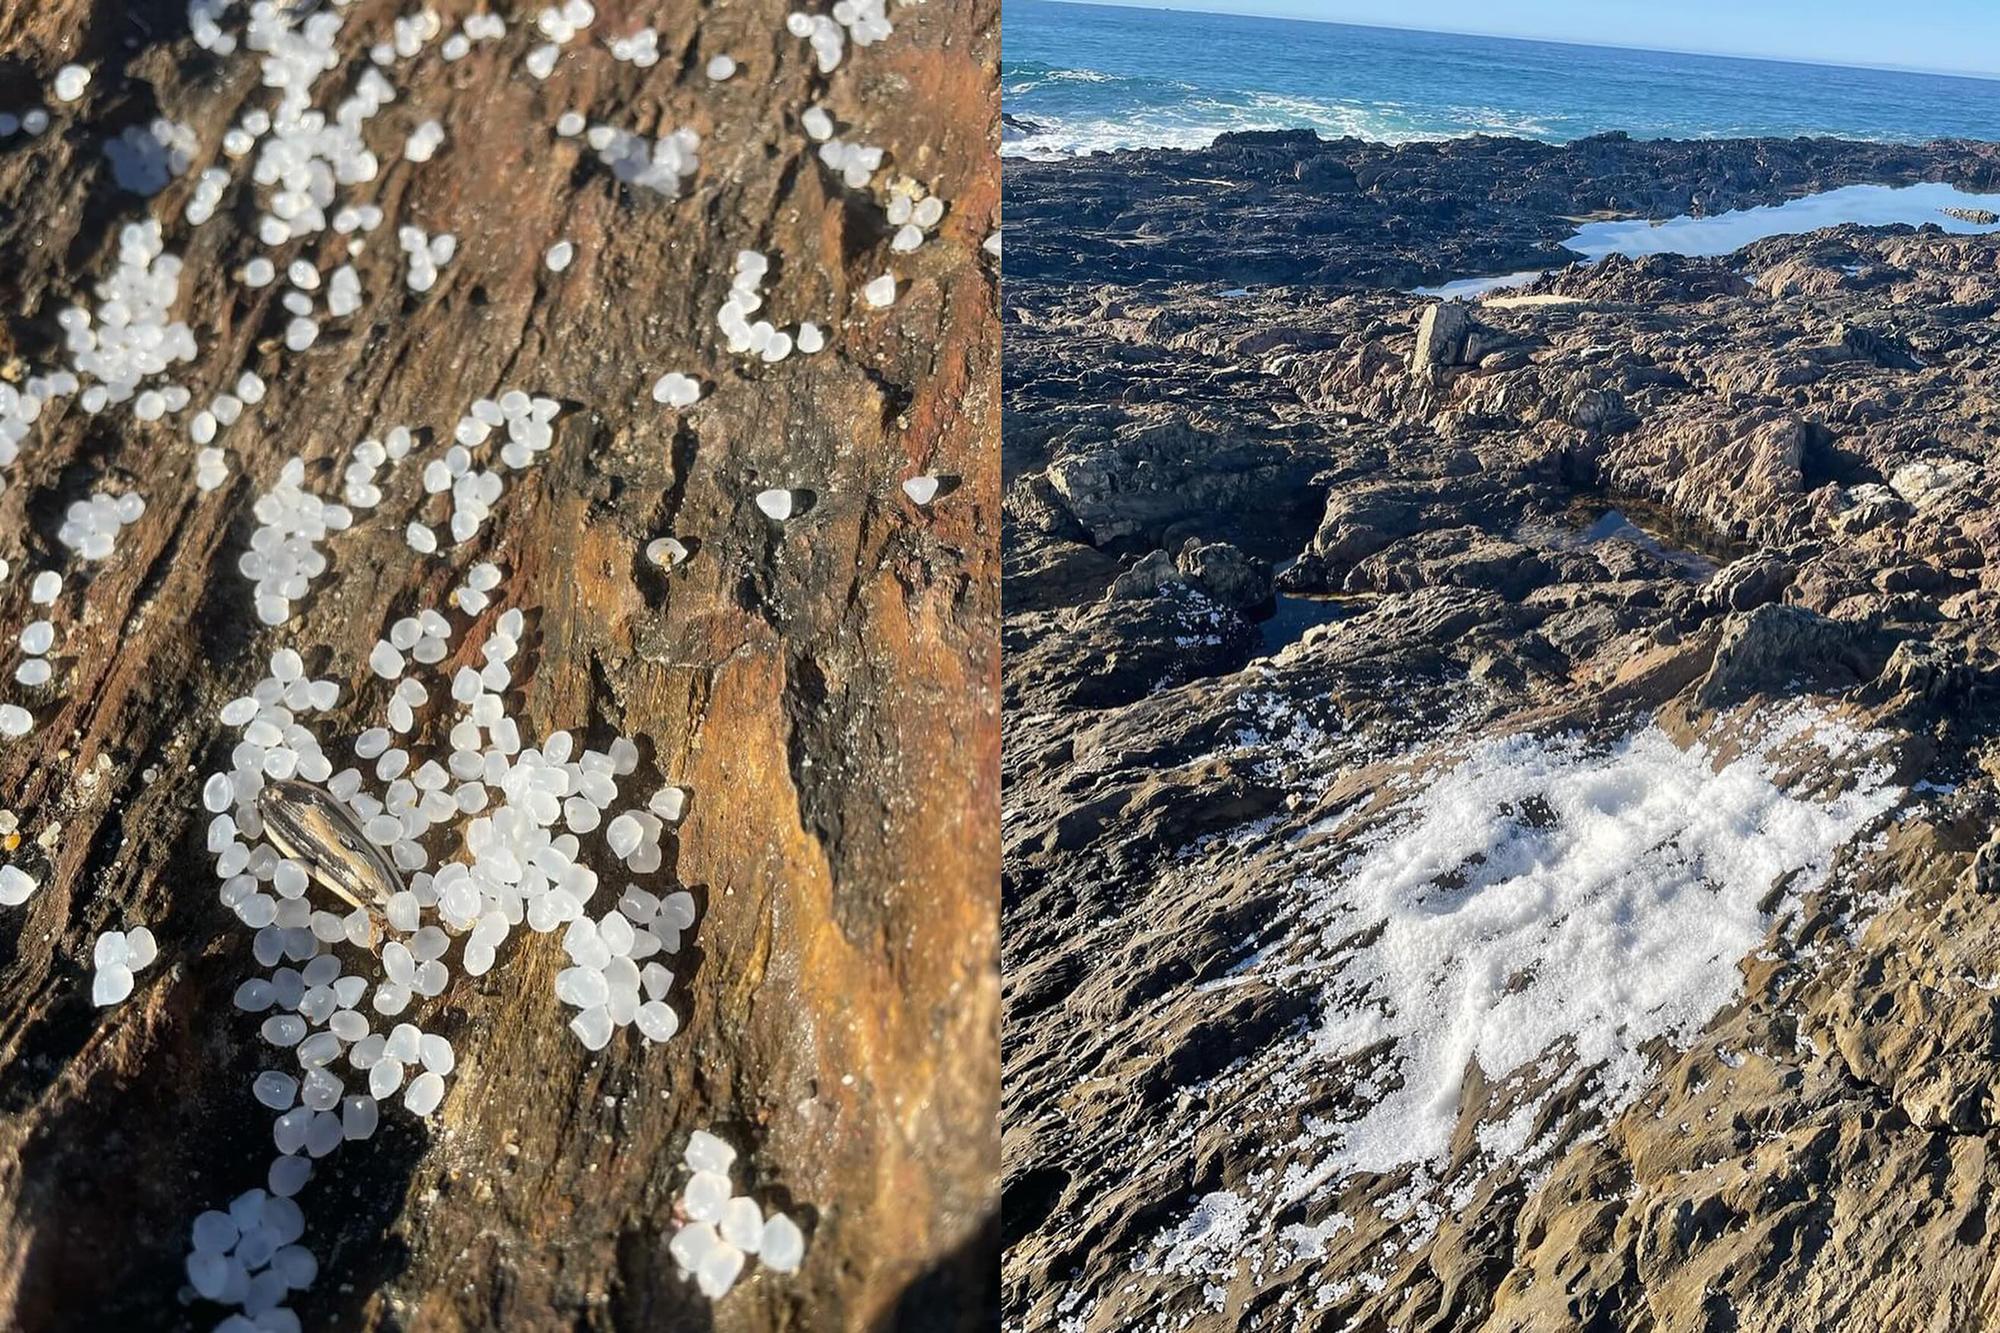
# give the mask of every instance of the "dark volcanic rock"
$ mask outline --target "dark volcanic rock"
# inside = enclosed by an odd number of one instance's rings
[[[1232,671],[1247,661],[1257,642],[1256,632],[1241,616],[1177,578],[1161,582],[1153,595],[1120,594],[1068,616],[1034,615],[1010,624],[1003,647],[1010,664],[1007,691],[1007,710],[1041,711],[1070,707],[1097,708],[1126,703],[1183,681]]]
[[[1273,592],[1273,581],[1269,563],[1246,554],[1227,542],[1203,543],[1191,537],[1176,556],[1176,563],[1183,575],[1215,601],[1238,611],[1248,611],[1269,602]]]

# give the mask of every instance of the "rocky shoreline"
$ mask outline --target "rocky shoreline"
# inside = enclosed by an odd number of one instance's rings
[[[1678,141],[1600,135],[1563,145],[1485,136],[1393,146],[1299,130],[1226,133],[1205,150],[1130,150],[1050,162],[1006,159],[1009,285],[1088,278],[1104,282],[1191,281],[1236,284],[1309,284],[1322,289],[1410,288],[1473,275],[1555,267],[1575,258],[1559,246],[1579,222],[1600,218],[1710,215],[1856,184],[1949,183],[1974,192],[2000,191],[2000,143],[1944,140],[1912,146],[1818,138]]]
[[[1999,656],[2000,237],[1852,226],[1760,242],[1724,259],[1643,258],[1564,268],[1496,301],[1441,307],[1401,292],[1426,281],[1564,264],[1556,243],[1586,216],[1721,211],[1858,182],[2000,186],[2000,145],[1862,145],[1824,140],[1638,143],[1610,135],[1562,147],[1487,138],[1393,148],[1289,134],[1228,136],[1213,147],[1008,166],[1005,308],[1005,1315],[1018,1328],[1692,1329],[1971,1325],[1989,1300],[1997,1082],[1991,1057],[2000,849],[1985,842],[2000,801],[1993,687]],[[1717,954],[1737,993],[1603,1060],[1588,1026],[1507,1069],[1475,1054],[1453,1063],[1443,1147],[1401,1161],[1354,1146],[1376,1110],[1417,1087],[1416,1034],[1344,1046],[1330,1035],[1363,1010],[1401,1022],[1373,947],[1410,923],[1369,919],[1340,890],[1427,818],[1424,796],[1512,744],[1548,768],[1497,848],[1560,846],[1571,824],[1622,829],[1627,800],[1599,775],[1579,817],[1555,793],[1593,765],[1690,762],[1691,783],[1753,770],[1789,819],[1855,814],[1816,872],[1785,877],[1754,904],[1755,946]],[[1285,643],[1258,632],[1277,598],[1315,598],[1325,617]],[[1562,970],[1546,959],[1490,989],[1534,997]],[[1485,874],[1476,855],[1424,891],[1449,897]]]

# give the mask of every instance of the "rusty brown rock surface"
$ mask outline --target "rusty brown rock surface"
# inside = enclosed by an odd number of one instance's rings
[[[389,697],[364,660],[390,619],[442,602],[472,559],[496,560],[531,627],[513,696],[525,732],[642,736],[645,758],[621,805],[672,779],[695,792],[660,879],[694,887],[703,915],[675,970],[680,1036],[649,1049],[629,1029],[594,1056],[572,1037],[552,992],[558,939],[518,932],[485,977],[455,976],[433,1012],[460,1055],[443,1108],[424,1127],[394,1106],[377,1138],[329,1157],[301,1196],[320,1280],[294,1303],[310,1329],[975,1327],[992,1322],[997,1241],[998,335],[994,264],[978,248],[998,222],[998,6],[988,0],[894,9],[895,35],[822,77],[783,26],[784,2],[647,7],[610,0],[546,84],[522,74],[533,10],[455,65],[430,48],[395,73],[402,94],[370,127],[383,174],[345,199],[379,201],[389,219],[359,260],[366,304],[301,355],[282,348],[281,284],[253,292],[228,276],[258,248],[243,167],[220,214],[198,229],[180,218],[194,179],[244,107],[269,103],[248,55],[218,61],[191,45],[183,5],[39,0],[0,9],[0,107],[21,107],[69,59],[97,70],[88,94],[38,139],[0,142],[0,351],[41,372],[63,364],[54,314],[106,271],[120,224],[151,211],[186,264],[179,304],[202,354],[172,375],[203,402],[250,366],[271,392],[220,438],[233,469],[223,490],[198,492],[184,416],[151,424],[58,402],[35,427],[0,494],[0,615],[9,637],[30,618],[27,571],[63,567],[58,678],[29,738],[0,744],[0,802],[20,820],[18,861],[46,885],[0,918],[0,1325],[20,1330],[211,1327],[224,1311],[180,1296],[190,1220],[264,1180],[271,1124],[249,1081],[275,1062],[230,994],[253,970],[247,932],[217,900],[198,791],[233,743],[216,714],[286,644],[344,687],[326,742],[338,765]],[[470,543],[418,558],[401,534],[421,505],[421,450],[384,475],[385,502],[327,545],[333,567],[283,629],[262,630],[235,562],[251,534],[250,505],[294,453],[329,496],[356,440],[408,423],[440,447],[472,400],[514,386],[563,400],[554,448],[511,482],[492,522]],[[755,1194],[810,1220],[802,1272],[753,1278],[711,1308],[666,1258],[687,1133],[710,1125],[743,1146]],[[951,205],[934,240],[892,258],[881,213],[815,162],[796,117],[815,100]],[[704,136],[701,170],[678,201],[630,190],[552,122],[569,107],[647,133],[690,124]],[[770,308],[829,328],[828,350],[771,367],[728,356],[713,320],[742,247],[771,253]],[[99,140],[161,112],[192,125],[203,145],[192,171],[149,204],[111,187]],[[53,540],[64,506],[94,489],[140,492],[149,507],[109,560],[85,568]],[[98,931],[145,922],[162,951],[121,1006],[90,1005],[90,947]],[[429,294],[405,293],[394,225],[457,233],[460,251]],[[345,9],[343,90],[399,11],[366,0]],[[661,63],[644,70],[611,61],[601,41],[644,23],[660,28]],[[646,396],[654,377],[677,367],[711,386],[697,407],[676,416]],[[781,530],[749,503],[772,484],[810,489],[815,503]],[[430,116],[445,122],[447,145],[424,167],[397,160],[403,134]],[[666,531],[695,538],[690,565],[663,579],[639,552]],[[898,483],[919,471],[959,479],[928,509],[910,505]],[[900,275],[895,306],[871,311],[858,289],[887,268]],[[544,247],[567,236],[578,252],[565,274],[543,268]],[[743,69],[717,86],[701,66],[726,49]],[[283,248],[330,263],[333,237]],[[446,668],[478,657],[461,634]]]

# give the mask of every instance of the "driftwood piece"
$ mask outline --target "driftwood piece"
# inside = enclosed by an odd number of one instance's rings
[[[18,862],[46,882],[25,906],[0,910],[0,1325],[20,1330],[210,1328],[224,1311],[179,1297],[192,1216],[264,1181],[272,1116],[249,1095],[258,1069],[292,1067],[230,998],[254,967],[247,932],[218,901],[198,791],[234,743],[216,712],[288,644],[344,690],[325,744],[340,764],[389,697],[364,660],[391,619],[443,601],[473,559],[502,565],[501,605],[525,608],[532,626],[512,697],[525,732],[645,738],[623,806],[672,780],[695,793],[659,880],[694,886],[703,914],[672,993],[684,1030],[650,1050],[628,1029],[596,1056],[581,1048],[552,992],[559,937],[516,932],[486,977],[463,976],[420,1012],[459,1049],[444,1107],[423,1125],[392,1101],[376,1138],[328,1157],[300,1197],[321,1276],[294,1304],[309,1329],[727,1329],[991,1326],[997,1261],[998,265],[978,249],[998,221],[998,4],[981,0],[892,9],[896,33],[823,77],[784,26],[785,1],[658,5],[609,0],[545,84],[523,74],[534,7],[508,7],[509,36],[448,65],[433,44],[394,73],[402,95],[370,124],[383,173],[345,198],[378,201],[390,218],[358,259],[366,304],[300,355],[282,347],[281,283],[250,291],[229,275],[257,252],[245,165],[216,219],[190,228],[180,210],[228,125],[269,98],[248,52],[220,61],[191,45],[183,4],[35,0],[0,7],[0,110],[31,105],[70,59],[96,70],[89,92],[38,139],[0,141],[0,359],[41,372],[64,364],[54,314],[108,269],[120,224],[151,212],[186,265],[179,301],[202,355],[173,374],[202,404],[248,366],[270,381],[269,397],[221,435],[233,472],[223,490],[198,492],[186,423],[57,403],[34,428],[0,495],[0,628],[8,642],[29,618],[28,573],[63,568],[57,673],[29,738],[0,743],[0,803],[19,820]],[[327,545],[333,565],[288,626],[263,630],[239,572],[255,498],[297,454],[316,493],[335,496],[351,446],[398,423],[425,429],[428,443],[383,476],[385,502]],[[743,1147],[755,1193],[809,1220],[803,1271],[751,1280],[711,1307],[666,1258],[687,1134],[710,1125]],[[511,482],[494,519],[471,543],[418,557],[402,529],[426,504],[418,474],[474,399],[515,386],[565,403],[551,452]],[[851,133],[950,201],[936,238],[912,255],[891,255],[879,201],[842,187],[815,159],[797,116],[817,100]],[[702,169],[678,201],[621,186],[584,143],[551,129],[565,108],[652,135],[685,123],[703,134]],[[771,254],[770,317],[828,328],[828,350],[770,367],[727,354],[714,321],[742,247]],[[203,147],[190,172],[149,203],[112,186],[100,141],[160,113],[192,125]],[[149,508],[107,561],[85,567],[53,539],[65,506],[95,489],[143,494]],[[162,953],[121,1006],[91,1006],[90,949],[98,932],[144,922]],[[459,252],[427,295],[407,294],[393,228],[402,221],[458,234]],[[322,106],[346,89],[399,10],[366,0],[340,11],[349,66],[320,84]],[[661,63],[648,70],[612,61],[602,42],[647,23],[660,29]],[[669,368],[700,374],[708,392],[685,414],[652,403],[647,388]],[[780,528],[750,504],[766,485],[810,490],[811,508]],[[435,116],[449,137],[428,165],[400,161],[403,135]],[[693,539],[689,564],[663,577],[640,551],[668,531]],[[898,490],[917,472],[957,479],[926,509]],[[892,269],[901,285],[892,308],[868,309],[860,286]],[[578,253],[564,274],[543,267],[543,249],[568,237]],[[451,706],[434,683],[426,736],[441,739]],[[281,250],[336,263],[333,236]],[[701,71],[722,50],[742,69],[720,85]],[[446,667],[479,659],[461,632]],[[441,0],[450,28],[472,7]]]

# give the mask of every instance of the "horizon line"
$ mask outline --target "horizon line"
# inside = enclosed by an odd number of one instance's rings
[[[2000,82],[2000,70],[1947,69],[1888,64],[1876,64],[1805,57],[1668,47],[1623,45],[1609,42],[1486,31],[1417,27],[1406,24],[1200,8],[1195,5],[1166,4],[1156,0],[1037,0],[1042,3],[1087,7],[1128,8],[1285,22],[1438,35],[1653,54],[1666,54],[1704,58],[1959,79],[1981,82]]]

